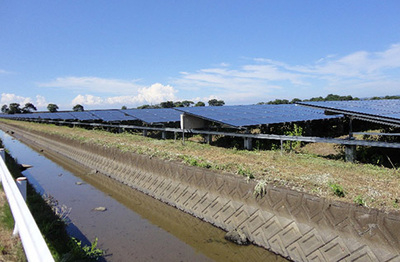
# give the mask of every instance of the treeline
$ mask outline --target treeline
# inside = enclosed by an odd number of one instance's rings
[[[286,99],[277,99],[273,101],[266,102],[262,102],[256,103],[261,105],[264,104],[293,104],[299,102],[310,102],[331,101],[343,101],[360,100],[362,100],[356,97],[352,97],[351,95],[346,96],[342,96],[333,94],[328,94],[325,98],[321,96],[302,100],[298,98],[295,98],[290,101]],[[381,97],[375,96],[375,97],[363,99],[364,100],[373,100],[394,99],[400,99],[400,96],[392,96],[386,95],[388,96]]]
[[[299,102],[310,102],[329,101],[345,101],[356,100],[360,100],[360,99],[356,97],[352,97],[351,95],[346,96],[342,96],[333,94],[330,94],[325,97],[325,98],[320,96],[302,100],[298,98],[295,98],[290,101],[286,99],[277,99],[273,101],[265,102],[260,102],[257,104],[293,104]]]
[[[9,103],[11,104],[7,105],[6,104],[1,107],[1,112],[5,114],[15,114],[28,113],[32,113],[37,111],[37,108],[31,103],[26,103],[24,107],[21,108],[21,105],[18,103]],[[49,104],[48,104],[47,108],[49,112],[57,112],[59,108],[56,104],[51,103]],[[71,109],[74,111],[84,111],[84,107],[82,105],[78,104]]]
[[[142,109],[161,108],[165,108],[184,107],[188,107],[192,106],[199,107],[204,107],[205,103],[201,101],[197,102],[196,105],[193,101],[185,100],[183,101],[179,101],[175,102],[171,101],[161,102],[160,104],[152,105],[148,105],[148,104],[137,107],[137,109]],[[208,105],[211,106],[222,106],[226,103],[222,100],[212,99],[208,101]],[[126,110],[126,107],[121,108]]]

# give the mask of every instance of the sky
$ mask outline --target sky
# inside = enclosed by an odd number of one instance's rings
[[[157,104],[164,101],[207,101],[214,98],[225,101],[226,105],[244,105],[281,99],[304,99],[331,94],[350,95],[363,98],[373,96],[400,95],[400,1],[340,0],[335,1],[295,0],[153,0],[44,0],[38,1],[24,0],[0,0],[0,104],[21,103],[32,103],[40,110],[46,110],[48,103],[57,104],[61,110],[71,110],[74,105],[81,104],[86,109],[120,108],[124,106],[131,108],[146,104]]]

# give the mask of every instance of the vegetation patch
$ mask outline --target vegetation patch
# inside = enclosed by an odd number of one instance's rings
[[[338,184],[331,182],[330,181],[329,186],[334,194],[335,195],[339,197],[345,197],[346,193],[342,186]]]

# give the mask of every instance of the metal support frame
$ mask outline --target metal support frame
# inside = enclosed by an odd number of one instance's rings
[[[355,161],[355,157],[356,147],[355,145],[346,145],[345,148],[345,161],[348,162],[353,162]]]
[[[252,150],[252,138],[245,137],[244,140],[244,148],[248,150]]]
[[[211,134],[207,134],[206,136],[205,134],[205,141],[207,144],[211,144],[212,140],[212,135]]]
[[[273,135],[275,134],[252,134],[234,133],[211,131],[200,130],[186,129],[183,132],[182,129],[176,128],[166,128],[148,127],[129,125],[112,125],[112,127],[118,127],[126,129],[132,129],[143,130],[143,134],[147,134],[146,130],[147,131],[158,131],[173,132],[175,141],[179,132],[185,133],[189,133],[207,135],[221,135],[226,136],[258,139],[273,140],[292,141],[296,141],[312,143],[316,142],[323,143],[330,143],[342,145],[349,145],[366,146],[388,148],[395,148],[400,149],[400,143],[392,143],[376,141],[357,140],[353,139],[351,140],[347,139],[329,138],[302,136]],[[69,122],[68,124],[73,124],[77,126],[105,127],[111,126],[106,124],[73,122]],[[60,123],[57,121],[48,121],[45,123]]]

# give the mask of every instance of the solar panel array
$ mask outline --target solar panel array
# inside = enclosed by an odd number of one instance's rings
[[[294,104],[287,104],[283,105],[260,105],[238,106],[206,107],[199,107],[177,108],[175,109],[187,114],[211,121],[237,128],[243,127],[272,124],[296,122],[316,120],[336,118],[341,117],[340,115],[325,115],[323,110],[314,109],[298,106]]]
[[[138,120],[150,124],[157,124],[180,121],[180,115],[184,113],[214,122],[237,128],[244,127],[273,124],[316,120],[327,119],[340,117],[340,115],[325,115],[323,110],[309,108],[292,104],[284,105],[257,105],[235,106],[209,107],[197,107],[152,109],[100,110],[93,110],[78,112],[73,111],[65,112],[54,112],[56,113],[45,112],[28,114],[0,115],[0,117],[26,119],[58,120],[71,121],[96,121],[111,122],[134,121]]]
[[[298,104],[302,105],[311,106],[311,107],[344,114],[351,115],[356,115],[362,117],[369,118],[373,118],[377,120],[388,121],[400,121],[400,99],[393,100],[369,100],[347,101],[337,101],[315,102],[303,102]]]
[[[79,111],[57,112],[52,113],[48,112],[31,113],[23,114],[0,114],[0,118],[21,119],[55,120],[70,121],[97,121],[110,122],[133,121],[140,121],[151,124],[174,122],[180,121],[180,112],[170,108],[168,109],[146,109],[116,110],[118,109],[110,110],[97,110]]]
[[[128,121],[137,120],[137,118],[123,113],[121,110],[93,110],[88,112],[92,113],[91,114],[105,122],[124,121]]]
[[[180,119],[181,112],[175,110],[171,108],[163,108],[159,109],[132,109],[120,110],[126,114],[133,116],[142,121],[153,124],[158,123],[178,122]]]

